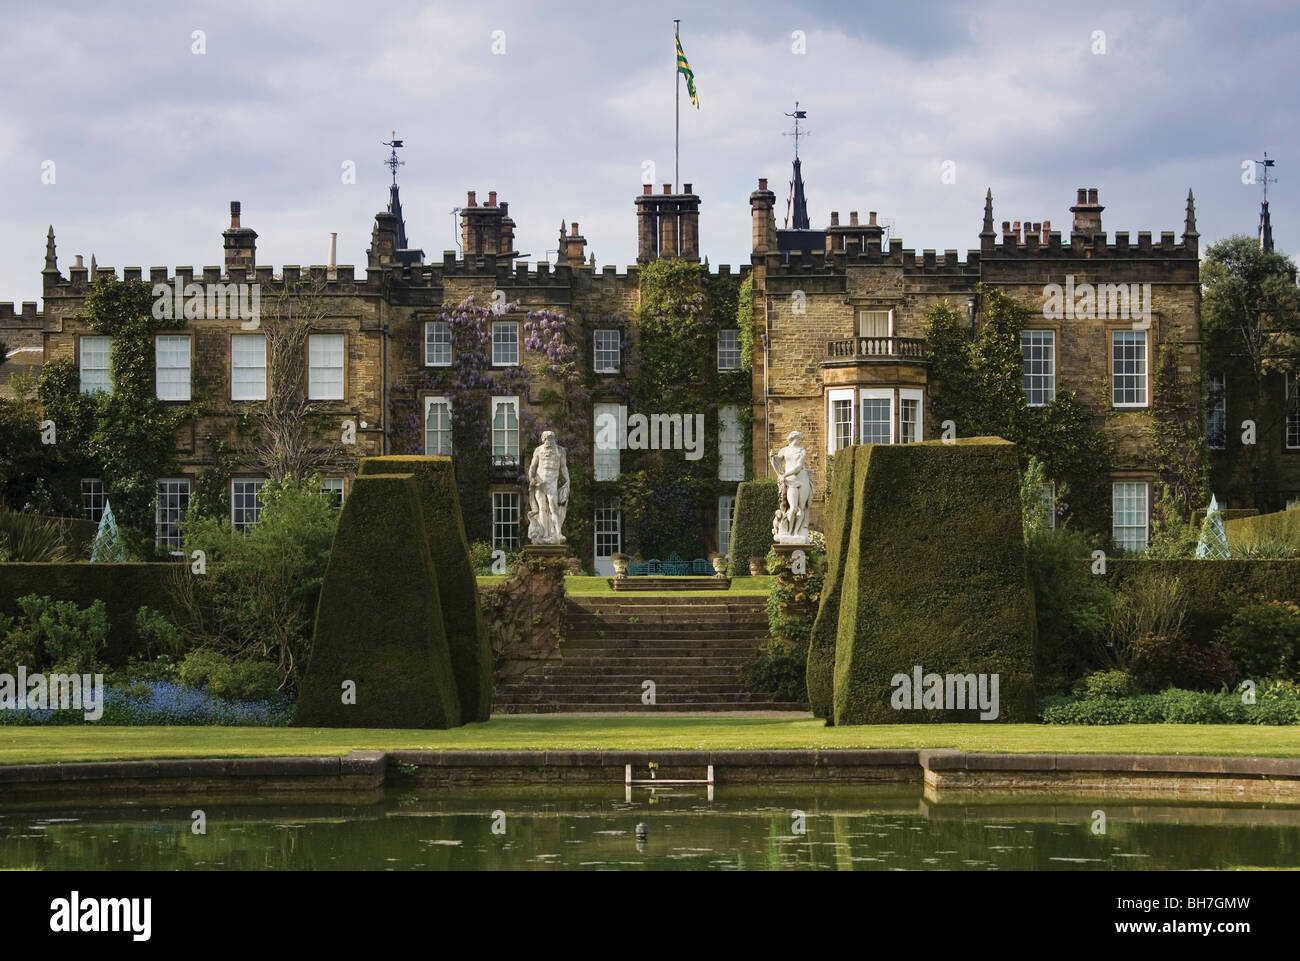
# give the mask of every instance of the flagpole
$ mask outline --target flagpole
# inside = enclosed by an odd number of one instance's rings
[[[680,123],[680,87],[681,73],[680,66],[677,62],[676,46],[680,45],[679,32],[680,19],[675,19],[675,44],[674,59],[676,82],[675,107],[675,134],[674,157],[674,193],[676,193],[679,180],[679,145]]]

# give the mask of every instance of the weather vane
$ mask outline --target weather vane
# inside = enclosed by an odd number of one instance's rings
[[[795,126],[793,132],[783,133],[783,136],[791,136],[794,138],[795,158],[798,159],[798,144],[800,136],[809,136],[808,131],[801,131],[799,127],[799,121],[806,119],[807,111],[799,109],[799,102],[796,100],[794,112],[784,114],[794,119]]]
[[[1270,182],[1277,182],[1276,178],[1269,178],[1269,170],[1275,166],[1275,160],[1269,158],[1265,150],[1263,160],[1256,160],[1254,163],[1263,167],[1263,173],[1260,181],[1263,186],[1263,202],[1267,205],[1267,187]]]
[[[405,146],[403,140],[397,139],[394,131],[392,131],[393,140],[381,143],[392,148],[390,157],[382,162],[386,165],[392,170],[393,184],[396,185],[396,173],[399,166],[405,165],[404,161],[398,160],[397,149]]]

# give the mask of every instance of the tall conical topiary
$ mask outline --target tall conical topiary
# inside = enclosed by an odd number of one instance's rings
[[[1202,525],[1195,555],[1199,559],[1209,559],[1224,560],[1232,558],[1222,515],[1217,503],[1217,498],[1213,495]]]

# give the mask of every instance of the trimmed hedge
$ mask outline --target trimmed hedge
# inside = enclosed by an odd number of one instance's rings
[[[1019,494],[1019,469],[1016,446],[998,438],[970,438],[951,443],[855,446],[837,455],[837,468],[850,451],[854,461],[848,538],[829,536],[842,568],[833,693],[834,724],[974,721],[978,711],[941,709],[897,710],[891,705],[896,674],[911,679],[916,665],[926,674],[997,675],[999,683],[999,722],[1033,722],[1035,633],[1033,598],[1026,567]]]
[[[477,586],[462,517],[451,457],[400,455],[366,458],[360,460],[359,475],[413,473],[421,498],[427,539],[437,578],[444,627],[459,699],[463,721],[486,721],[490,718],[493,687],[492,656],[487,626],[478,602]]]
[[[1229,509],[1221,510],[1220,514],[1225,523],[1235,520],[1259,515],[1257,509]],[[1190,519],[1190,524],[1199,532],[1208,510],[1203,508],[1193,512]]]
[[[849,550],[855,457],[846,455],[837,466],[836,480],[826,504],[825,523],[827,550],[827,570],[823,584],[821,603],[811,630],[806,668],[807,694],[812,713],[817,717],[832,718],[836,646],[844,570],[844,560]]]
[[[1258,540],[1270,540],[1300,548],[1300,509],[1293,509],[1272,513],[1224,520],[1230,550],[1235,551],[1243,541],[1247,543]]]
[[[773,479],[765,478],[742,483],[738,485],[730,538],[728,573],[730,577],[749,576],[749,557],[766,557],[773,543],[772,533],[773,517],[779,506],[777,482]]]
[[[84,609],[100,598],[107,606],[110,626],[108,642],[103,657],[110,666],[123,666],[130,657],[140,655],[146,646],[136,633],[136,613],[141,606],[152,607],[174,621],[178,615],[167,589],[168,577],[188,575],[188,567],[182,563],[154,563],[93,564],[87,563],[0,563],[0,613],[12,616],[18,613],[17,599],[28,594],[47,596],[60,601],[71,601]]]
[[[1253,601],[1258,595],[1267,600],[1300,600],[1300,560],[1220,560],[1123,558],[1108,560],[1108,573],[1113,589],[1122,589],[1124,582],[1147,573],[1179,577],[1186,591],[1188,610],[1184,630],[1188,640],[1198,645],[1207,646],[1213,642],[1218,631],[1231,617],[1241,603]]]
[[[461,713],[439,602],[438,584],[428,544],[420,494],[414,475],[358,475],[340,516],[318,604],[312,652],[298,698],[294,724],[305,727],[409,728],[448,728],[461,724]],[[355,683],[355,704],[343,704],[344,683]]]

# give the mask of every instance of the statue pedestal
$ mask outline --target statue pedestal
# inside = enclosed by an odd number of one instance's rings
[[[777,575],[779,581],[787,588],[797,582],[801,583],[806,577],[811,549],[811,544],[774,543],[773,550],[777,555],[777,562],[772,573]],[[799,551],[803,553],[802,569],[798,571],[794,570],[796,561],[794,554]]]
[[[564,544],[555,545],[528,544],[521,549],[525,556],[532,558],[565,558],[569,553],[569,547]]]

